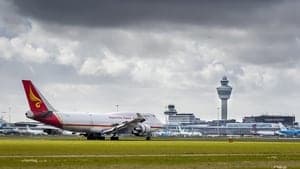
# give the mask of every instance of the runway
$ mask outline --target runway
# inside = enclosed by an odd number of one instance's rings
[[[56,155],[1,155],[0,158],[98,158],[96,157],[103,158],[113,158],[132,157],[195,157],[200,156],[198,157],[205,156],[267,156],[274,157],[282,155],[282,154],[237,154],[217,154],[213,153],[215,154],[104,154],[106,155],[101,154],[97,155],[97,154],[92,155],[88,155],[70,154],[60,155],[62,154]],[[292,153],[289,155],[300,155],[300,154],[296,154]]]

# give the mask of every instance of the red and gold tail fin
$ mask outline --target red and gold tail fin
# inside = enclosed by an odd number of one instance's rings
[[[26,115],[27,117],[41,122],[50,125],[61,128],[63,126],[62,125],[59,119],[55,114],[56,111],[49,103],[33,84],[30,80],[22,80],[23,85],[27,99],[29,106],[31,111],[27,112]]]
[[[26,95],[28,103],[32,112],[36,115],[37,115],[42,112],[46,112],[51,111],[48,109],[52,107],[47,107],[48,102],[47,102],[37,89],[32,83],[30,80],[22,80],[23,85]]]

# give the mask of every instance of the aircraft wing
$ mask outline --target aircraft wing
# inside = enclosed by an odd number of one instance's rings
[[[103,131],[102,130],[102,134],[114,134],[119,132],[119,131],[124,129],[127,128],[134,126],[138,123],[141,123],[145,121],[145,119],[140,113],[136,113],[137,117],[130,121],[125,121],[120,124],[117,124],[113,127],[109,129],[107,129]]]

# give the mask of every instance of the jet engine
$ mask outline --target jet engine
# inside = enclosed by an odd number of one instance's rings
[[[141,123],[138,123],[136,127],[133,128],[132,134],[134,134],[136,136],[146,136],[150,134],[151,132],[151,127],[149,125]]]

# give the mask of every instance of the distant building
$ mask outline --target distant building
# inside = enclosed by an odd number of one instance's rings
[[[163,113],[167,116],[166,121],[167,124],[176,125],[183,125],[192,124],[196,124],[200,123],[200,119],[196,117],[193,113],[177,113],[176,108],[175,110],[175,105],[168,105],[168,109]]]
[[[200,122],[200,119],[195,117],[196,116],[192,113],[180,113],[179,115],[179,113],[175,115],[170,115],[169,118],[169,124],[196,124]]]
[[[295,116],[288,116],[272,115],[262,115],[258,116],[248,116],[243,118],[243,122],[246,123],[281,123],[286,126],[294,126],[295,124]]]
[[[0,128],[6,124],[6,123],[7,122],[2,119],[0,119]]]
[[[176,115],[177,113],[176,108],[175,110],[175,105],[170,105],[166,106],[169,108],[164,112],[164,114],[169,116],[170,115]]]
[[[234,119],[231,119],[227,120],[213,120],[208,122],[208,125],[211,126],[224,126],[228,123],[236,123],[236,120]]]
[[[278,123],[227,123],[226,125],[222,126],[213,126],[200,124],[194,125],[184,125],[180,127],[185,131],[190,132],[199,132],[203,134],[204,135],[238,135],[242,136],[247,135],[254,135],[255,132],[260,131],[265,131],[274,132],[280,130]],[[176,132],[178,127],[177,125],[167,125],[169,126],[165,126],[167,130],[174,132]]]

